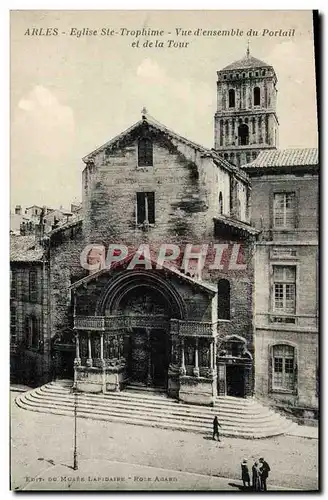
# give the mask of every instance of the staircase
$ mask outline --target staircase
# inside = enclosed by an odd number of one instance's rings
[[[185,404],[169,398],[165,392],[155,392],[151,390],[142,390],[137,387],[129,387],[126,391],[102,394],[78,393],[78,417],[100,420],[191,432],[211,435],[213,418],[216,414],[222,427],[221,434],[225,436],[247,438],[263,438],[280,435],[288,432],[296,426],[293,422],[265,407],[253,399],[243,399],[231,397],[218,397],[214,407]],[[73,416],[74,404],[74,396],[71,391],[71,382],[60,381],[49,383],[36,389],[20,394],[16,399],[16,404],[21,408],[33,411],[62,415]]]

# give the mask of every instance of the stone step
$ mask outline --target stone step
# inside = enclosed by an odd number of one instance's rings
[[[204,416],[213,420],[214,415],[235,417],[239,420],[249,420],[253,422],[255,420],[259,421],[270,417],[275,418],[277,414],[268,409],[264,415],[263,411],[263,407],[257,407],[254,410],[252,405],[245,411],[241,413],[239,409],[219,407],[215,408],[193,405],[187,405],[178,403],[174,401],[168,403],[164,402],[156,403],[156,408],[166,411],[177,413],[191,414],[199,416],[199,417]],[[141,400],[136,401],[132,398],[126,397],[123,399],[119,397],[115,393],[112,395],[108,394],[104,395],[89,394],[87,395],[79,394],[79,399],[86,397],[91,401],[98,402],[108,402],[112,405],[130,408],[140,408],[151,411],[154,407],[154,402],[150,400],[145,401]],[[43,388],[40,388],[36,393],[55,398],[64,396],[59,392],[50,392]],[[66,393],[66,397],[71,397],[70,393]]]
[[[192,413],[190,410],[185,411],[184,408],[177,405],[176,407],[169,410],[164,410],[155,406],[147,408],[147,414],[160,417],[164,416],[169,419],[182,419],[186,421],[197,421],[202,422],[206,425],[212,425],[213,418],[213,414],[199,413],[196,407]],[[120,411],[126,413],[144,415],[145,411],[144,408],[136,407],[133,405],[127,405],[120,402],[111,401],[109,406],[108,401],[88,397],[84,397],[80,395],[78,399],[78,406],[83,408],[92,406],[101,409]],[[222,415],[218,413],[220,422],[225,420],[225,425],[241,425],[244,427],[254,427],[254,423],[262,427],[267,427],[271,424],[276,424],[277,414],[267,415],[262,415],[256,419],[248,415]],[[62,405],[69,407],[73,406],[73,398],[70,396],[65,396],[53,398],[45,396],[41,391],[36,390],[33,394],[28,395],[27,398],[37,402]]]
[[[174,406],[177,404],[177,400],[168,397],[167,394],[158,396],[145,395],[123,390],[122,392],[110,392],[103,394],[91,394],[89,395],[112,399],[119,399],[127,401],[131,401],[135,400],[138,404],[149,402],[153,403],[154,401],[159,404],[170,406]],[[178,404],[185,407],[193,408],[197,407],[203,409],[207,412],[210,407],[214,414],[221,408],[235,409],[239,411],[241,408],[245,409],[252,408],[254,412],[263,412],[263,406],[252,399],[249,399],[240,401],[240,398],[228,398],[227,400],[224,398],[217,398],[217,401],[213,407],[209,406],[202,406],[193,404],[189,404],[179,401]],[[59,387],[48,385],[44,386],[49,391],[56,392],[62,394],[63,392]],[[68,394],[72,391],[66,390],[67,394]]]
[[[241,409],[236,402],[237,408],[233,408],[234,398],[229,399],[228,408],[224,409],[182,404],[169,398],[165,395],[160,397],[148,395],[144,398],[126,391],[126,393],[89,394],[83,393],[78,393],[78,417],[133,424],[207,434],[212,433],[212,425],[213,415],[217,413],[222,426],[221,434],[225,436],[232,436],[250,438],[261,438],[283,434],[291,428],[292,422],[257,403],[248,403],[246,399]],[[18,406],[27,410],[57,414],[72,417],[74,412],[74,396],[68,387],[62,387],[57,384],[46,384],[46,385],[19,395],[16,399]],[[262,408],[262,413],[253,414],[254,408]],[[220,404],[224,403],[225,399],[221,397]]]
[[[108,409],[104,411],[90,407],[78,411],[78,418],[87,418],[124,423],[162,428],[179,430],[199,433],[204,434],[210,434],[212,430],[211,424],[207,427],[200,423],[190,423],[173,421],[163,418],[153,418],[148,416],[139,419],[138,415],[122,414],[120,411],[118,415]],[[65,415],[72,418],[74,413],[74,408],[73,403],[70,408],[55,405],[39,404],[36,406],[32,399],[32,406],[29,399],[20,398],[16,403],[21,407],[25,409],[29,409],[34,411]],[[276,427],[268,428],[264,430],[244,429],[239,430],[234,427],[229,428],[223,428],[221,434],[224,436],[232,436],[250,438],[263,438],[269,435],[276,435]]]

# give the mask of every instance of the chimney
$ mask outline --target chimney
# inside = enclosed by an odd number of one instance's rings
[[[15,208],[15,214],[18,215],[22,215],[22,209],[21,205],[16,205]]]

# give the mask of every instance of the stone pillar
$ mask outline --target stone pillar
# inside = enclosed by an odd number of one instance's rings
[[[235,121],[234,134],[234,142],[237,146],[238,144],[238,122],[237,117]]]
[[[195,366],[193,372],[194,376],[199,377],[199,352],[198,348],[199,340],[197,337],[195,340]]]
[[[103,363],[104,360],[104,345],[103,332],[101,332],[100,337],[100,358]]]
[[[215,337],[213,344],[213,369],[216,370],[217,368],[217,340]]]
[[[214,368],[214,342],[212,339],[210,342],[210,367],[212,371]]]
[[[262,140],[265,145],[266,143],[266,123],[265,116],[263,116],[262,119]]]
[[[105,393],[106,391],[106,377],[105,370],[104,351],[104,335],[102,331],[100,334],[100,355],[102,370],[102,393]]]
[[[180,342],[181,352],[181,359],[180,374],[182,375],[186,375],[185,360],[184,342],[184,338],[181,338]]]
[[[88,333],[88,358],[86,362],[86,364],[88,367],[92,367],[93,362],[92,361],[92,357],[91,340],[91,335],[89,331]]]
[[[79,332],[77,332],[75,337],[76,341],[76,356],[75,358],[76,364],[80,365],[81,364],[80,351],[79,336]]]
[[[259,132],[259,117],[255,117],[255,140],[256,144],[259,144],[260,137]]]

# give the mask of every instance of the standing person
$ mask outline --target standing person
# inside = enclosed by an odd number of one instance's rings
[[[269,464],[263,459],[265,458],[260,458],[259,461],[261,465],[260,474],[261,490],[263,491],[267,491],[267,486],[266,482],[270,471],[271,470]]]
[[[244,488],[245,487],[250,487],[250,478],[249,471],[246,458],[245,458],[241,464],[242,478]]]
[[[215,416],[213,422],[213,440],[215,440],[217,438],[218,441],[220,441],[219,431],[219,427],[221,427],[221,426],[218,420],[217,416]]]
[[[257,461],[255,461],[252,467],[252,487],[254,491],[260,491],[260,470],[259,465]]]

